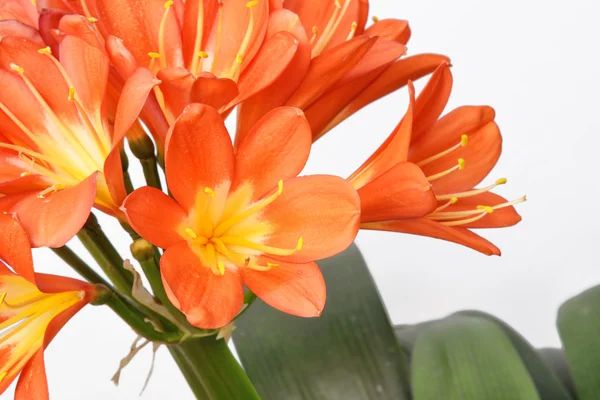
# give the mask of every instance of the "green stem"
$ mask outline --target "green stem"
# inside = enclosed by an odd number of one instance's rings
[[[67,246],[63,246],[59,248],[52,248],[51,250],[56,254],[86,280],[91,283],[97,284],[101,284],[107,287],[111,286],[108,282],[97,273],[82,260]]]
[[[235,400],[239,399],[250,400],[260,400],[260,397],[240,365],[232,355],[225,340],[217,340],[215,335],[202,338],[192,339],[177,345],[185,354],[192,364],[203,385],[208,400]]]
[[[128,158],[123,148],[121,148],[120,154],[123,174],[125,187],[126,189],[127,194],[129,194],[134,191],[131,179],[131,178],[128,172],[129,162]]]
[[[132,274],[123,268],[123,260],[117,251],[102,230],[95,216],[91,213],[88,220],[77,236],[81,241],[84,246],[90,253],[103,271],[109,278],[118,290],[124,293],[131,293],[133,278]]]
[[[176,363],[180,369],[190,388],[197,399],[211,399],[205,390],[201,380],[195,369],[186,355],[179,345],[169,345],[167,347]]]
[[[149,186],[162,190],[162,187],[159,175],[157,164],[157,158],[154,156],[148,158],[140,159],[140,161],[147,184]]]

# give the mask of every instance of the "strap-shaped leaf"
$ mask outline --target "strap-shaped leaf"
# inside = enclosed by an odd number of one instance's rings
[[[263,400],[330,400],[334,399],[355,400],[370,400],[374,399],[397,400],[408,399],[407,366],[379,294],[362,256],[356,246],[352,245],[348,250],[335,257],[319,262],[327,284],[327,303],[321,318],[303,319],[287,315],[271,308],[257,300],[245,314],[240,317],[233,337],[242,363]]]
[[[600,398],[600,286],[596,286],[565,302],[559,309],[557,323],[560,336],[563,343],[566,358],[576,385],[578,397],[582,400],[596,400]]]
[[[548,367],[551,368],[555,376],[559,378],[573,400],[578,400],[578,398],[574,382],[569,367],[565,358],[564,352],[562,349],[552,348],[543,348],[538,350],[540,356]]]
[[[500,326],[488,319],[459,315],[453,315],[430,326],[417,338],[413,351],[411,363],[412,387],[415,400],[516,400],[540,400],[534,383],[512,343]]]

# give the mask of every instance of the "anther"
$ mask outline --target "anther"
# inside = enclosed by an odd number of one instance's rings
[[[203,51],[198,51],[197,56],[201,58],[208,58],[208,56],[209,56],[207,52]]]
[[[303,245],[303,237],[300,237],[298,240],[297,246],[296,247],[297,251],[300,251],[302,249]]]
[[[484,211],[489,214],[493,213],[494,211],[494,209],[490,206],[478,205],[476,208],[476,209]]]
[[[457,162],[458,162],[458,168],[459,170],[463,170],[465,167],[465,160],[463,158],[459,158]]]
[[[51,55],[52,53],[50,46],[47,46],[47,47],[39,49],[38,52],[38,53],[42,54]]]
[[[20,75],[23,75],[24,71],[25,70],[21,67],[13,63],[10,63],[9,65],[10,69],[16,72]]]
[[[342,7],[340,2],[339,0],[335,0],[335,5],[337,9],[338,7],[338,9]]]
[[[25,177],[31,175],[32,173],[28,171],[24,171],[26,172],[22,172],[20,175],[20,177]],[[1,304],[1,300],[0,302]]]
[[[98,22],[98,19],[94,17],[89,17],[87,18],[90,23],[94,23]]]
[[[275,268],[280,266],[280,264],[272,263],[267,263],[267,267],[270,268]]]
[[[351,29],[347,38],[347,40],[351,40],[354,37],[357,27],[358,26],[356,21],[354,21],[351,26]]]
[[[185,232],[193,239],[197,239],[198,237],[196,233],[193,229],[189,228],[185,228]]]
[[[502,185],[507,183],[507,178],[502,178],[498,179],[495,183],[495,185]]]
[[[37,196],[39,199],[43,199],[48,195],[52,193],[54,193],[65,188],[65,184],[55,184],[40,192]]]
[[[213,198],[216,198],[216,194],[211,188],[207,187],[205,187],[204,190],[204,192]]]
[[[217,267],[219,271],[221,276],[223,276],[225,273],[225,267],[223,262],[218,260]]]
[[[70,87],[69,89],[68,100],[71,101],[74,99],[75,92],[75,88],[74,87]]]
[[[318,28],[317,26],[313,26],[312,29],[313,34],[310,40],[310,45],[312,46],[316,39],[318,34]]]
[[[258,5],[259,1],[255,0],[253,1],[251,1],[246,4],[247,9],[248,8],[251,8],[257,5]]]
[[[239,54],[236,56],[236,60],[237,64],[241,65],[243,62],[243,58],[241,54]]]
[[[6,299],[7,292],[5,291],[0,294],[0,304],[4,303],[5,297]]]
[[[148,56],[153,59],[157,59],[161,58],[161,57],[160,53],[154,52],[150,52],[149,51]]]
[[[372,20],[374,23],[378,23],[380,21],[378,17],[377,16],[373,16],[372,19]]]
[[[278,185],[278,195],[281,195],[283,192],[283,187],[284,183],[283,180],[279,180]]]
[[[7,372],[3,372],[1,373],[0,374],[0,382],[2,382],[6,376],[7,374]],[[35,0],[32,0],[32,3],[35,4]]]
[[[461,137],[461,146],[464,147],[468,144],[468,135],[464,134]]]
[[[167,9],[173,5],[175,3],[171,0],[169,0],[164,3],[164,8]]]

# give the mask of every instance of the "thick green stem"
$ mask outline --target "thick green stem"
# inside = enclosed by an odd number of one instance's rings
[[[140,159],[140,161],[147,184],[149,186],[162,190],[162,186],[160,180],[156,157],[154,156],[148,158]]]
[[[155,152],[154,144],[148,135],[144,134],[138,136],[134,139],[129,139],[129,145],[134,156],[140,160],[147,185],[161,190],[161,184],[157,165],[158,161]]]
[[[63,246],[59,248],[50,249],[70,266],[86,280],[91,283],[97,284],[101,284],[109,288],[111,285],[105,281],[105,280],[82,260],[67,246]]]
[[[211,399],[205,390],[199,375],[194,367],[190,362],[185,353],[180,347],[179,345],[169,345],[167,347],[182,373],[194,395],[195,395],[196,399]]]
[[[208,400],[235,400],[239,399],[250,400],[260,400],[260,397],[240,365],[233,356],[225,340],[221,339],[217,340],[215,335],[207,337],[188,340],[178,345],[193,366],[203,385]]]
[[[117,251],[102,230],[95,216],[91,213],[87,222],[78,234],[78,237],[84,246],[90,253],[103,271],[108,277],[118,290],[124,293],[131,293],[133,278],[132,274],[123,268],[123,260]]]
[[[125,187],[126,189],[127,194],[131,193],[134,190],[130,175],[129,174],[128,169],[129,165],[129,161],[127,156],[123,148],[121,148],[120,154],[123,174]]]

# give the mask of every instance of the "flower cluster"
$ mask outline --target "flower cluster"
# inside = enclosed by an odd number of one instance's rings
[[[324,280],[315,261],[335,255],[349,246],[361,228],[423,235],[459,243],[489,255],[501,251],[471,229],[512,226],[521,220],[513,205],[523,200],[508,201],[490,191],[507,179],[477,189],[500,157],[502,140],[492,107],[466,105],[441,116],[453,87],[449,58],[436,54],[404,55],[411,32],[406,20],[377,20],[367,27],[368,0],[91,0],[53,1],[5,0],[0,7],[0,261],[0,393],[21,372],[16,394],[22,398],[48,398],[42,352],[63,324],[83,306],[97,297],[97,285],[33,272],[31,247],[63,248],[84,227],[93,207],[117,219],[133,235],[150,242],[161,269],[155,297],[182,313],[193,328],[218,329],[230,323],[243,309],[245,289],[283,312],[304,317],[320,316],[326,301]],[[409,108],[387,140],[348,178],[326,175],[300,176],[314,142],[363,107],[407,85]],[[124,141],[142,162],[151,161],[147,186],[134,190],[128,177]],[[236,109],[237,125],[233,141],[223,122]],[[146,309],[128,290],[120,291],[137,311]],[[155,161],[164,169],[168,191],[161,190]],[[429,75],[429,81],[417,96],[412,82]],[[127,286],[127,279],[106,284],[111,292]],[[123,266],[111,265],[113,272]]]

